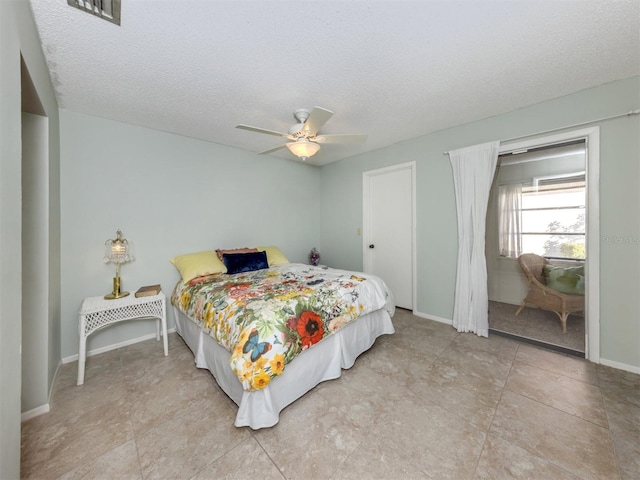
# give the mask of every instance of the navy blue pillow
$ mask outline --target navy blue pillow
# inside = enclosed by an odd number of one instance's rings
[[[265,251],[261,251],[259,252],[228,254],[223,254],[223,261],[227,269],[227,274],[232,274],[245,272],[268,268],[267,256]]]

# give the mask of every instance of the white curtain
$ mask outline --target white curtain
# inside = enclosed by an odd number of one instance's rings
[[[497,163],[499,148],[499,141],[465,148],[449,152],[454,178],[458,224],[458,255],[457,272],[453,318],[453,326],[460,332],[472,332],[480,336],[488,337],[488,294],[485,249],[485,224],[489,194]]]
[[[499,254],[506,257],[517,258],[522,252],[521,223],[522,225],[522,185],[518,184],[512,185],[503,185],[499,186],[498,196],[499,206]]]

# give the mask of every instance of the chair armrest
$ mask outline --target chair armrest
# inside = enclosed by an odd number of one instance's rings
[[[563,298],[567,296],[567,294],[560,292],[549,287],[545,285],[540,282],[534,277],[530,277],[529,282],[530,283],[532,283],[546,294],[552,295],[561,298]]]

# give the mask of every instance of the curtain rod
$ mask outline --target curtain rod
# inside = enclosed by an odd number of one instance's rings
[[[505,140],[501,140],[500,143],[504,143],[520,139],[554,132],[567,129],[574,128],[594,123],[596,123],[612,119],[626,116],[628,117],[640,114],[640,109],[637,109],[623,113],[588,121],[567,126],[561,127],[539,132],[511,138]],[[445,151],[442,155],[448,155],[450,151]]]

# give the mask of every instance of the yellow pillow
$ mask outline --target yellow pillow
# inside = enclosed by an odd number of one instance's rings
[[[286,256],[282,253],[278,247],[272,246],[265,247],[256,247],[258,251],[265,251],[267,255],[268,266],[277,266],[286,264],[290,263]]]
[[[169,261],[178,269],[184,283],[188,282],[194,278],[217,273],[226,273],[226,268],[224,263],[219,260],[215,251],[204,251],[202,252],[180,255],[173,258]]]

